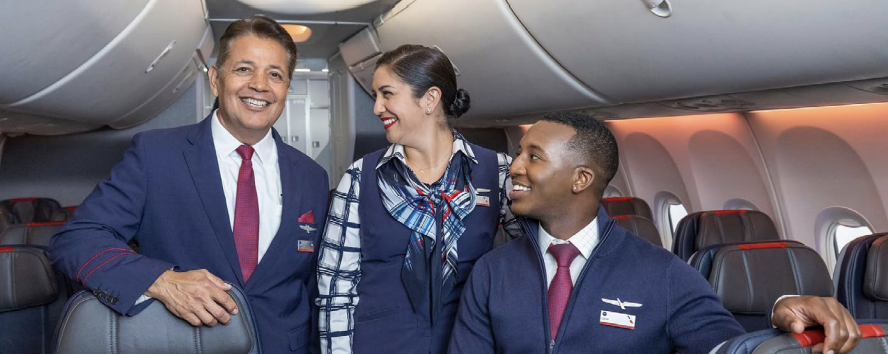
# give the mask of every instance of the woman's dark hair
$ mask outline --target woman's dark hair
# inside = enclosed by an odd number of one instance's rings
[[[289,33],[275,21],[265,16],[254,16],[247,19],[242,19],[234,22],[229,25],[221,37],[219,47],[219,53],[217,59],[217,65],[222,66],[226,62],[231,51],[231,45],[234,40],[244,36],[251,35],[264,39],[274,40],[283,46],[287,52],[288,58],[288,67],[287,76],[291,77],[295,69],[297,58],[297,48]]]
[[[444,53],[437,49],[416,45],[404,45],[383,54],[377,61],[377,68],[388,67],[401,80],[411,87],[415,98],[420,98],[431,87],[438,87],[442,93],[441,99],[445,115],[451,119],[457,119],[470,109],[470,97],[466,90],[457,88],[456,75],[452,63]]]

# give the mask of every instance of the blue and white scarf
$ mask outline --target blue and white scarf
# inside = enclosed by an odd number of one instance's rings
[[[465,230],[464,218],[469,215],[475,206],[475,189],[471,182],[472,160],[461,151],[453,155],[442,179],[429,186],[420,182],[400,160],[393,158],[382,163],[377,169],[378,183],[383,204],[393,217],[412,231],[406,251],[401,277],[415,311],[428,299],[427,293],[430,286],[429,279],[431,272],[436,270],[430,268],[433,255],[441,257],[442,286],[441,295],[448,294],[454,287],[457,275],[458,241]],[[442,211],[441,239],[444,246],[436,249],[436,238],[437,234],[436,211]],[[439,305],[432,308],[433,316],[440,310],[440,302],[436,301]],[[456,132],[455,139],[463,139]]]

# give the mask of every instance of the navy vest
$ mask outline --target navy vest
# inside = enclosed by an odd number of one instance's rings
[[[355,354],[372,353],[446,353],[463,286],[477,260],[491,249],[498,225],[500,208],[498,177],[498,163],[496,153],[469,143],[479,163],[472,166],[472,183],[476,189],[490,190],[477,195],[490,197],[489,206],[477,205],[465,219],[466,230],[458,241],[458,271],[456,284],[451,294],[440,294],[443,305],[440,313],[433,321],[428,311],[414,311],[400,276],[411,230],[392,217],[382,203],[377,182],[376,167],[386,149],[363,156],[360,197],[361,276],[357,289],[360,299],[355,311],[353,350]],[[441,254],[437,244],[434,253]]]

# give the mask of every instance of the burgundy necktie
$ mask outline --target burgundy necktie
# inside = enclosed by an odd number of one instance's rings
[[[572,262],[581,252],[572,244],[568,243],[566,244],[553,244],[548,247],[548,252],[553,255],[558,265],[556,273],[548,289],[548,305],[551,339],[555,339],[559,329],[567,303],[573,288],[569,267]]]
[[[242,145],[236,149],[242,160],[238,175],[236,201],[234,217],[233,235],[244,282],[248,281],[258,262],[259,207],[251,158],[254,152],[253,147],[246,145]]]

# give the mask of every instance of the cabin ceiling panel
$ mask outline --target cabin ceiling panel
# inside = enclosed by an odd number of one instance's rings
[[[449,0],[444,7],[441,1],[429,0],[417,0],[392,17],[385,20],[377,29],[381,51],[393,49],[403,44],[437,45],[444,51],[461,73],[457,78],[459,86],[467,90],[471,97],[471,110],[456,124],[468,126],[496,125],[492,118],[507,119],[516,115],[557,109],[580,108],[607,104],[607,100],[591,90],[566,72],[538,45],[517,20],[504,1]]]
[[[656,17],[639,1],[507,0],[508,4],[533,37],[560,65],[595,91],[620,103],[642,102],[799,86],[888,76],[888,45],[888,31],[884,31],[884,14],[888,12],[888,2],[869,0],[812,3],[804,0],[771,1],[757,0],[742,2],[671,0],[672,16],[667,18]]]
[[[122,32],[145,7],[150,5],[148,0],[115,1],[111,0],[72,0],[64,1],[37,0],[33,1],[4,1],[0,17],[4,32],[0,40],[2,51],[0,59],[0,105],[13,103],[34,94],[56,82],[91,58]]]
[[[79,121],[85,124],[102,125],[118,120],[149,99],[169,83],[192,59],[206,30],[201,1],[153,0],[140,15],[113,41],[95,56],[57,82],[35,94],[5,107],[7,109],[31,114]],[[147,69],[155,62],[152,71]]]

